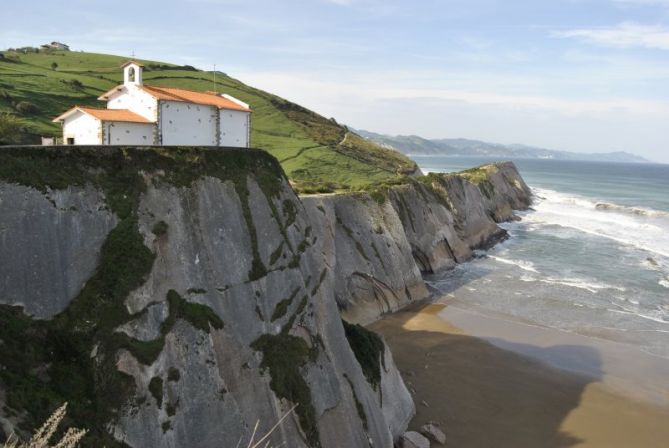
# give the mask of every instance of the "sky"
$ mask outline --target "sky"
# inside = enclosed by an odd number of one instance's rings
[[[469,138],[504,144],[518,143],[579,152],[627,151],[669,164],[669,0],[216,0],[174,0],[148,1],[66,0],[57,5],[47,0],[11,0],[2,6],[4,19],[0,34],[0,48],[35,45],[56,40],[69,44],[73,49],[123,55],[196,66],[208,70],[216,68],[248,84],[275,93],[354,128],[395,135],[413,134],[428,138]]]

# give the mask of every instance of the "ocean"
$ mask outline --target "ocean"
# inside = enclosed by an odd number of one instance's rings
[[[519,213],[521,221],[502,224],[511,237],[488,252],[478,252],[476,258],[451,270],[428,278],[429,284],[439,292],[445,302],[461,310],[471,310],[499,318],[601,340],[623,347],[626,353],[642,353],[651,357],[669,361],[669,165],[649,164],[628,164],[543,160],[515,160],[518,170],[534,192],[534,203],[531,210]],[[453,172],[494,161],[486,159],[413,156],[424,172]]]

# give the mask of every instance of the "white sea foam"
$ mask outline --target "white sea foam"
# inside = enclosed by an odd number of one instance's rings
[[[621,244],[635,247],[665,257],[669,258],[669,213],[661,211],[631,207],[599,202],[576,196],[545,189],[535,189],[535,195],[537,199],[534,205],[534,211],[526,214],[524,220],[532,228],[538,229],[547,225],[573,229],[589,234],[613,240]]]
[[[669,276],[668,278],[661,280],[658,283],[662,286],[666,288],[669,288]]]
[[[520,278],[519,279],[524,282],[533,282],[538,280],[534,277],[530,275],[526,274],[522,274]]]
[[[518,260],[508,259],[488,254],[488,257],[494,260],[504,264],[516,266],[523,270],[530,272],[537,273],[538,275],[539,271],[534,267],[534,264],[528,261],[522,260]]]
[[[623,292],[627,289],[622,287],[603,283],[599,283],[594,281],[580,278],[561,278],[547,277],[540,280],[541,282],[549,284],[554,284],[577,288],[589,291],[589,292],[596,293],[601,290],[614,289]]]
[[[556,285],[561,285],[586,290],[592,293],[596,293],[601,290],[616,290],[621,292],[625,292],[626,288],[619,286],[595,281],[597,280],[572,277],[563,277],[561,278],[549,276],[542,276],[541,272],[538,270],[532,262],[524,260],[517,260],[504,258],[488,254],[488,258],[507,265],[515,266],[526,272],[522,273],[518,279],[524,282],[539,282]],[[539,274],[539,279],[538,277],[531,274]]]
[[[669,212],[660,211],[641,207],[635,207],[625,206],[604,202],[598,202],[594,205],[596,209],[602,211],[612,211],[624,213],[634,215],[640,216],[657,217],[669,217]]]
[[[648,314],[626,309],[608,309],[608,311],[616,313],[630,315],[642,318],[648,320],[664,324],[669,324],[669,321],[665,319],[665,317],[661,315],[661,313]]]

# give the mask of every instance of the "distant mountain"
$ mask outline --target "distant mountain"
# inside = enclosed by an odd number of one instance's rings
[[[493,157],[568,160],[599,161],[635,163],[646,163],[651,162],[640,156],[625,152],[594,153],[588,154],[546,149],[542,148],[518,144],[509,145],[490,143],[476,140],[462,139],[427,139],[417,136],[390,136],[366,131],[358,130],[358,134],[381,145],[391,149],[395,149],[405,154],[414,155],[433,155],[483,157],[488,156]]]

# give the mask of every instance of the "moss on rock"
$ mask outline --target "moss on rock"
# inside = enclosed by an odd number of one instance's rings
[[[202,331],[209,333],[212,328],[218,330],[224,328],[224,323],[212,309],[205,305],[189,302],[184,299],[174,290],[170,290],[167,294],[167,299],[169,307],[169,314],[165,321],[161,324],[159,337],[153,340],[147,341],[142,341],[131,338],[124,333],[116,333],[114,336],[117,342],[117,347],[126,349],[140,362],[145,365],[150,365],[154,363],[160,355],[164,347],[166,335],[171,331],[178,319],[184,320],[188,322],[194,327]]]
[[[161,327],[161,332],[166,335],[171,329],[177,319],[182,319],[188,322],[194,327],[203,331],[209,333],[210,329],[220,330],[224,327],[224,323],[220,318],[212,309],[205,305],[185,301],[174,289],[167,292],[167,297],[170,309],[170,315]]]
[[[301,289],[299,288],[295,288],[289,297],[280,301],[276,306],[273,312],[271,319],[272,322],[284,316],[287,312],[288,308],[291,304]]]
[[[347,374],[344,374],[344,377],[348,383],[353,396],[357,412],[359,417],[362,422],[364,430],[367,431],[368,429],[368,422],[364,407],[360,401],[355,390],[353,382],[350,379]]]
[[[277,397],[285,399],[298,405],[295,411],[299,419],[300,425],[306,436],[308,444],[312,447],[319,447],[320,443],[317,425],[317,420],[310,389],[299,370],[308,362],[310,355],[310,348],[304,339],[283,332],[277,335],[264,334],[251,344],[251,348],[262,353],[262,361],[259,367],[269,370],[271,379],[270,386]]]
[[[167,377],[168,381],[173,382],[177,382],[180,380],[181,376],[179,369],[174,367],[170,367],[168,371],[168,375]]]
[[[166,234],[168,229],[168,225],[163,220],[156,222],[152,228],[152,232],[156,237],[160,237]]]
[[[148,388],[151,394],[155,400],[158,408],[162,408],[163,396],[163,382],[162,378],[158,377],[154,377],[150,380]]]
[[[381,369],[385,362],[384,358],[385,346],[383,341],[379,335],[357,324],[350,324],[342,319],[346,337],[353,352],[360,365],[367,380],[375,389],[379,386],[381,379]]]

